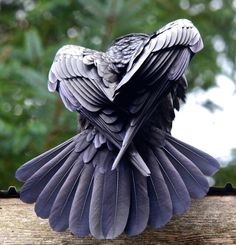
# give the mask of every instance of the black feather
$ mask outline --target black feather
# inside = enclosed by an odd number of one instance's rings
[[[197,166],[186,157],[172,146],[170,143],[166,142],[164,149],[169,159],[172,163],[173,165],[181,176],[188,190],[191,197],[196,198],[200,198],[204,196],[205,196],[208,191],[209,187],[208,181],[207,180],[200,170],[196,167]]]
[[[148,224],[151,226],[158,228],[161,227],[167,223],[171,218],[173,214],[173,207],[171,198],[170,194],[166,180],[163,175],[164,175],[163,171],[161,168],[159,161],[156,157],[152,150],[148,147],[147,152],[144,152],[144,156],[147,155],[144,159],[148,162],[148,166],[151,172],[151,174],[147,181],[148,185],[148,194],[150,202],[150,212]]]
[[[202,172],[204,174],[208,176],[210,176],[214,174],[219,168],[220,166],[218,162],[213,157],[206,153],[196,148],[177,139],[169,135],[167,135],[167,138],[170,143],[184,155],[194,163]]]

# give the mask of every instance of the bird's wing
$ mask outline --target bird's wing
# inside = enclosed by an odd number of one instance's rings
[[[120,134],[124,126],[117,114],[117,111],[111,101],[113,88],[117,78],[115,73],[108,69],[110,64],[104,53],[73,45],[67,45],[58,50],[50,70],[49,73],[49,78],[48,87],[50,92],[58,91],[61,97],[63,102],[68,109],[72,111],[79,111],[94,125],[108,134],[111,139],[116,142],[123,142]]]
[[[169,61],[174,59],[173,58],[171,53],[177,53],[174,51],[178,51],[180,47],[187,47],[194,53],[199,52],[203,47],[203,43],[199,32],[192,22],[186,19],[180,19],[166,25],[155,33],[154,33],[150,39],[140,51],[135,53],[134,54],[129,63],[127,70],[127,72],[116,88],[113,100],[115,100],[122,91],[127,86],[137,86],[137,81],[138,75],[152,75],[159,76],[165,72],[167,72],[169,66],[174,64]],[[176,71],[176,69],[172,69],[172,71],[169,75],[169,79],[176,80],[175,77],[181,71]],[[150,85],[150,83],[145,84],[141,85],[144,87]],[[152,80],[151,79],[151,83],[156,81]]]
[[[84,47],[73,45],[66,45],[61,48],[57,52],[50,70],[49,75],[48,89],[52,92],[58,90],[67,108],[72,111],[76,111],[81,106],[82,106],[90,111],[98,111],[104,104],[109,102],[112,94],[112,90],[111,88],[116,80],[116,74],[108,69],[109,62],[106,58],[104,53],[84,48]]]
[[[72,45],[68,45],[61,48],[57,53],[53,63],[49,72],[49,80],[48,87],[50,92],[58,91],[61,97],[63,102],[68,109],[72,111],[78,111],[109,140],[119,149],[122,144],[125,132],[125,128],[129,118],[122,111],[117,108],[112,101],[113,92],[117,82],[117,75],[113,69],[111,69],[112,64],[107,56],[103,53],[77,46]],[[151,174],[150,173],[146,165],[133,145],[132,148],[129,152],[131,162],[145,175]]]
[[[173,22],[167,25],[155,33],[139,54],[132,58],[128,67],[128,71],[116,87],[113,98],[114,103],[126,108],[133,115],[123,141],[122,147],[114,163],[113,168],[115,168],[121,158],[139,129],[150,117],[156,109],[162,98],[168,94],[173,86],[175,86],[178,81],[183,75],[193,55],[203,48],[203,43],[200,35],[197,29],[189,20],[182,19]],[[132,96],[127,97],[127,93],[130,93],[132,90]]]

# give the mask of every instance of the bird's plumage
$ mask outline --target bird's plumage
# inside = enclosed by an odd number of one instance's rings
[[[49,73],[48,89],[52,92],[57,91],[67,109],[80,113],[83,123],[82,132],[67,141],[30,161],[17,170],[16,177],[25,183],[21,190],[21,200],[29,203],[36,202],[35,209],[37,215],[43,218],[49,218],[49,222],[52,228],[57,231],[62,231],[69,228],[72,233],[78,236],[83,236],[91,234],[98,239],[111,239],[116,237],[124,231],[131,236],[141,233],[147,225],[159,228],[166,224],[174,214],[179,215],[186,211],[189,206],[191,198],[202,198],[207,192],[209,187],[205,176],[211,175],[216,172],[219,166],[216,160],[207,154],[171,136],[172,121],[175,117],[175,109],[179,110],[180,100],[184,101],[187,84],[184,74],[192,57],[203,48],[202,39],[197,29],[190,21],[182,19],[172,22],[151,35],[141,34],[130,34],[117,39],[113,43],[105,52],[100,52],[78,46],[70,45],[64,46],[57,52]]]

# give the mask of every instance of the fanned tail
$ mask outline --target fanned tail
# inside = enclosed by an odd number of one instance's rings
[[[128,149],[127,153],[121,160],[116,169],[112,170],[112,165],[118,153],[118,149],[108,141],[95,129],[87,129],[69,140],[28,162],[17,170],[16,177],[24,183],[20,194],[21,200],[27,203],[35,203],[35,213],[42,218],[48,218],[51,226],[55,231],[63,231],[69,228],[72,233],[77,236],[85,236],[91,234],[98,239],[112,239],[125,232],[129,235],[136,235],[142,232],[147,226],[162,227],[175,215],[179,215],[185,212],[189,207],[191,198],[201,198],[207,193],[209,186],[205,176],[210,176],[218,170],[219,166],[216,160],[207,154],[189,145],[178,140],[159,129],[155,128],[147,142],[140,144],[133,143],[135,147],[150,171],[150,176],[144,176],[134,165],[129,158],[133,151]]]
[[[219,163],[212,157],[206,153],[177,139],[166,133],[156,128],[152,133],[152,139],[149,139],[149,144],[143,144],[142,149],[139,149],[140,153],[151,172],[151,173],[147,181],[150,210],[148,225],[156,227],[160,227],[166,224],[174,214],[179,215],[185,212],[188,208],[190,204],[190,198],[202,198],[208,193],[209,185],[206,176],[211,176],[220,168]],[[158,139],[159,143],[157,145],[157,140],[154,139]]]
[[[208,176],[212,176],[214,174],[219,170],[220,166],[216,159],[211,156],[208,154],[196,148],[177,139],[169,135],[167,135],[167,141],[177,150],[185,156],[196,165],[204,175]]]
[[[55,157],[66,148],[70,148],[67,146],[70,146],[73,141],[73,138],[72,138],[68,140],[50,150],[40,155],[29,161],[20,167],[16,172],[16,178],[20,181],[25,182],[30,177],[38,170],[44,165]]]
[[[110,170],[117,154],[117,149],[104,139],[100,133],[93,129],[88,129],[67,141],[28,162],[18,169],[15,176],[21,181],[25,182],[20,192],[21,200],[27,203],[31,203],[35,202],[35,211],[38,216],[42,218],[49,218],[49,222],[54,231],[63,231],[69,228],[72,233],[77,236],[83,236],[91,234],[98,239],[111,239],[116,237],[124,231],[129,217],[131,198],[130,176],[131,172],[130,167],[135,168],[126,157],[122,159],[118,167],[114,171]]]
[[[75,146],[75,141],[71,141],[66,147],[59,147],[57,156],[54,150],[47,152],[47,159],[50,160],[46,162],[43,155],[36,158],[25,164],[17,170],[16,174],[16,178],[21,181],[23,180],[25,183],[21,189],[20,196],[21,200],[27,203],[31,203],[35,202],[40,194],[43,190],[46,185],[54,178],[58,179],[57,176],[61,174],[63,175],[66,174],[66,170],[61,173],[60,168],[65,169],[69,165],[67,160],[73,151]],[[54,185],[58,184],[54,180]],[[53,197],[53,192],[49,194]],[[55,177],[55,175],[58,171],[58,173]],[[55,190],[52,188],[52,192]],[[60,148],[62,149],[59,153]],[[32,169],[35,171],[33,173]]]

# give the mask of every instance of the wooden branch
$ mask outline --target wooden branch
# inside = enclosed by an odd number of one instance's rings
[[[134,245],[139,244],[206,244],[236,244],[236,195],[230,196],[208,196],[201,200],[194,200],[188,212],[182,216],[176,217],[167,225],[160,229],[154,229],[148,228],[140,235],[133,237],[122,235],[115,240],[105,240],[99,241],[90,237],[82,238],[77,238],[68,232],[57,233],[52,231],[48,224],[48,221],[36,217],[33,205],[22,203],[18,198],[0,199],[0,244],[41,244],[45,245],[50,244],[111,244],[130,244]]]

